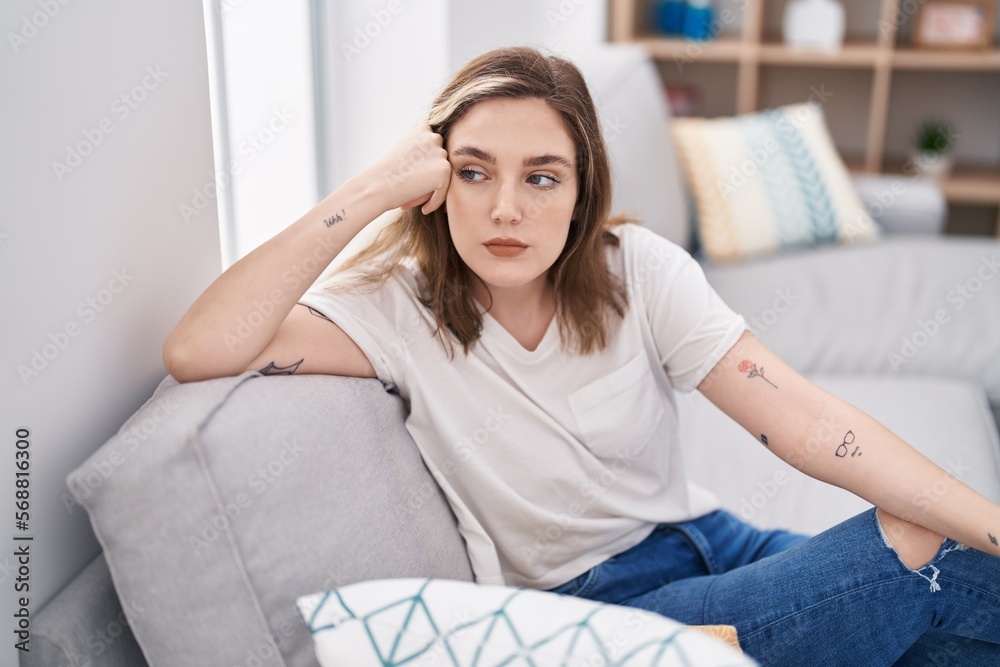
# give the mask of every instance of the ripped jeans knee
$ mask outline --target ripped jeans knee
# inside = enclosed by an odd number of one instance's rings
[[[949,553],[955,551],[962,551],[970,548],[949,538],[943,538],[935,553],[924,565],[917,567],[912,567],[905,562],[898,549],[890,540],[887,534],[878,510],[875,514],[877,527],[886,547],[892,550],[902,566],[929,582],[929,589],[932,593],[942,590],[937,580],[940,570],[941,561]],[[895,521],[899,522],[904,520],[893,517]],[[918,560],[925,560],[923,557]]]

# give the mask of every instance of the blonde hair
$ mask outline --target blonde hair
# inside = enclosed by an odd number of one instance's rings
[[[621,217],[610,218],[611,194],[611,171],[597,113],[583,77],[572,62],[525,47],[499,48],[469,61],[434,100],[427,119],[432,129],[443,137],[446,150],[451,129],[475,103],[494,98],[540,98],[560,115],[575,146],[578,179],[577,214],[570,227],[565,247],[547,273],[555,292],[558,324],[563,347],[586,355],[604,348],[609,341],[612,314],[620,320],[628,308],[627,292],[621,281],[609,270],[604,251],[606,245],[618,246],[618,239],[608,228],[631,220]],[[371,244],[340,266],[326,290],[382,285],[407,258],[413,258],[426,280],[420,301],[435,314],[438,335],[453,357],[452,337],[467,354],[482,332],[482,317],[473,298],[472,281],[477,278],[462,260],[451,239],[444,206],[425,216],[418,207],[405,211],[383,228]],[[339,274],[358,269],[351,280],[338,280]]]

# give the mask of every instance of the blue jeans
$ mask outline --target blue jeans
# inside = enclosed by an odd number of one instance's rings
[[[945,539],[934,558],[919,571],[907,568],[888,544],[872,508],[812,538],[783,531],[760,531],[721,510],[687,522],[659,524],[645,540],[551,591],[594,600],[650,610],[688,624],[726,624],[735,626],[744,652],[766,666],[853,666],[958,667],[1000,665],[1000,559]]]

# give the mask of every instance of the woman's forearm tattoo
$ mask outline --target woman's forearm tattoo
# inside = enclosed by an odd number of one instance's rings
[[[759,377],[767,382],[773,387],[777,389],[778,387],[768,380],[764,375],[764,370],[762,367],[758,369],[754,362],[745,359],[739,364],[738,369],[741,372],[748,373],[747,378]]]
[[[324,225],[329,228],[338,222],[340,222],[346,219],[346,213],[344,209],[341,209],[341,211],[323,220]]]
[[[860,445],[854,447],[852,452],[851,449],[851,445],[853,445],[855,441],[855,434],[850,429],[844,436],[842,442],[838,447],[835,453],[837,457],[842,458],[846,457],[850,452],[850,457],[861,456]]]

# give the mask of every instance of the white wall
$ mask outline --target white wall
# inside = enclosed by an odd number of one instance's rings
[[[449,44],[449,68],[454,71],[473,57],[491,49],[503,46],[527,45],[570,57],[606,40],[608,29],[607,17],[608,11],[607,0],[506,0],[502,2],[470,2],[466,0],[449,0],[450,17]]]
[[[413,0],[359,0],[348,3],[322,2],[323,30],[327,39],[323,45],[324,119],[326,126],[324,152],[326,174],[324,194],[331,191],[382,155],[397,139],[425,116],[428,106],[456,69],[476,55],[502,45],[530,45],[569,55],[607,39],[607,0]]]
[[[377,159],[424,115],[438,88],[444,84],[447,71],[448,3],[444,0],[357,0],[349,3],[321,2],[325,40],[322,47],[326,133],[325,153],[327,178],[325,193],[330,192]]]
[[[221,42],[225,76],[221,91],[225,97],[227,140],[223,144],[223,166],[230,178],[229,192],[221,192],[220,197],[230,196],[231,210],[222,209],[232,217],[222,222],[232,224],[232,244],[223,248],[224,264],[228,266],[285,228],[314,206],[319,199],[316,177],[317,151],[315,140],[310,2],[306,0],[286,0],[279,2],[240,0],[213,0],[221,26]]]
[[[209,209],[195,222],[185,223],[179,211],[212,171],[213,162],[203,9],[201,3],[128,2],[124,0],[5,0],[0,6],[4,42],[0,47],[0,75],[5,95],[0,114],[4,150],[0,154],[0,279],[4,317],[0,326],[3,343],[0,490],[8,514],[0,538],[0,583],[4,641],[0,646],[0,665],[17,664],[13,642],[16,567],[12,534],[31,535],[30,578],[29,605],[33,614],[100,551],[83,509],[66,504],[65,476],[105,441],[148,396],[163,377],[161,346],[168,331],[220,270],[217,215]],[[13,524],[15,431],[20,427],[30,430],[30,530],[16,532]],[[66,158],[68,151],[87,155]]]

